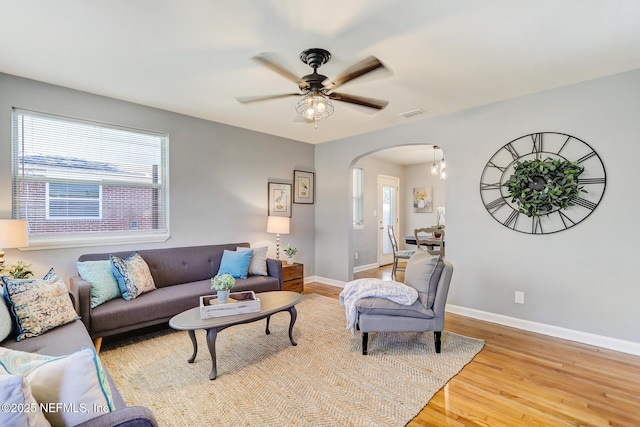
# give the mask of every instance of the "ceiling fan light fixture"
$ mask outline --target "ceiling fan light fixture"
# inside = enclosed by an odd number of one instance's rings
[[[333,104],[320,92],[311,92],[303,96],[304,97],[296,104],[296,110],[299,115],[308,120],[318,121],[326,118],[333,114],[334,110]]]

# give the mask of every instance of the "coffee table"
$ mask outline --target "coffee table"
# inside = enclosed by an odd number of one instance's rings
[[[173,329],[182,330],[187,330],[193,345],[193,353],[187,363],[194,363],[198,348],[194,330],[202,329],[206,330],[207,345],[212,359],[212,368],[209,378],[213,381],[217,375],[217,369],[215,345],[218,332],[235,325],[254,322],[266,318],[266,335],[270,334],[269,326],[270,318],[273,314],[284,311],[289,311],[291,318],[289,328],[289,338],[292,345],[297,345],[292,336],[292,332],[297,316],[296,305],[305,298],[299,293],[287,291],[272,291],[257,294],[262,309],[258,312],[234,315],[205,319],[200,318],[200,307],[187,310],[171,318],[169,324]]]

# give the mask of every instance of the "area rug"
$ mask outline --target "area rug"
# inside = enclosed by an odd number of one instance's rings
[[[217,334],[218,376],[214,381],[209,380],[211,361],[206,345],[204,331],[197,331],[199,352],[193,365],[186,362],[192,353],[192,345],[187,332],[165,330],[110,344],[106,342],[100,355],[128,405],[142,405],[150,408],[161,426],[393,426],[403,426],[416,416],[429,400],[483,348],[485,342],[444,331],[442,337],[442,353],[434,353],[433,333],[369,334],[369,355],[361,355],[361,335],[347,332],[344,310],[335,299],[310,294],[297,306],[298,316],[293,335],[299,345],[293,347],[288,338],[289,313],[283,312],[271,317],[271,335],[265,335],[265,321],[231,327]]]

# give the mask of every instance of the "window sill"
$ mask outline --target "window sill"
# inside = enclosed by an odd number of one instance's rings
[[[360,230],[365,228],[365,226],[363,225],[354,225],[353,228],[355,230]]]
[[[82,247],[116,245],[140,243],[146,243],[163,242],[169,239],[170,234],[168,231],[163,233],[131,233],[116,235],[102,236],[73,235],[30,238],[28,247],[18,248],[21,251],[25,251],[55,249]]]

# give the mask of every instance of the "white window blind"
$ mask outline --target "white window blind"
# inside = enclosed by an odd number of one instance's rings
[[[118,236],[136,234],[168,234],[168,210],[167,155],[168,135],[24,110],[13,109],[12,132],[13,218],[28,220],[30,244],[40,239],[49,240],[56,236],[63,238],[77,238],[89,242],[102,236]]]
[[[353,171],[353,226],[364,226],[364,192],[363,169],[359,168],[354,168]]]

